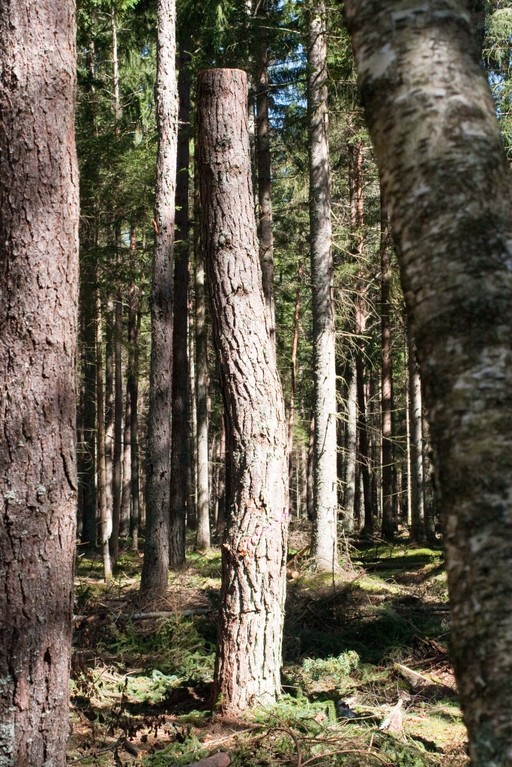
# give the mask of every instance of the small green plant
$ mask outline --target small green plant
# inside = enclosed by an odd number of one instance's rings
[[[296,666],[288,671],[289,680],[305,695],[315,697],[330,692],[339,696],[349,685],[349,675],[359,667],[360,660],[357,652],[350,650],[337,655],[324,658],[306,658],[300,666]]]
[[[311,701],[303,696],[294,697],[290,695],[283,695],[274,706],[254,710],[251,715],[251,719],[256,723],[270,727],[278,727],[293,728],[316,735],[328,724],[336,722],[336,714],[334,702],[330,700],[324,701]]]
[[[338,680],[349,674],[359,666],[359,657],[356,651],[350,650],[335,657],[329,657],[324,659],[312,658],[306,658],[303,662],[302,667],[305,675],[308,675],[314,682],[327,677],[332,677]]]
[[[142,631],[136,621],[130,621],[112,628],[109,636],[105,638],[101,649],[114,653],[127,661],[135,658],[143,661],[146,667],[157,668],[164,674],[175,674],[183,681],[193,681],[207,683],[213,680],[214,658],[214,647],[209,644],[200,633],[194,620],[177,615],[173,615],[168,618],[160,619],[152,631]]]
[[[164,748],[155,752],[144,759],[143,764],[149,767],[164,767],[186,765],[199,760],[208,755],[208,751],[203,746],[194,733],[188,733],[185,738],[171,743]]]
[[[432,755],[427,752],[421,743],[401,741],[391,736],[386,736],[380,745],[380,753],[395,767],[431,767],[434,763]]]

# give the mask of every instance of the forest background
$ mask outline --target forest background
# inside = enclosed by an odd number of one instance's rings
[[[308,9],[300,3],[262,3],[254,5],[219,3],[178,3],[177,28],[180,87],[179,173],[173,309],[174,333],[173,464],[179,477],[173,484],[172,517],[198,529],[198,549],[210,546],[210,522],[217,533],[223,525],[225,436],[218,370],[212,348],[198,233],[193,161],[196,73],[204,67],[245,65],[250,74],[252,142],[260,235],[266,238],[262,248],[273,275],[277,358],[286,399],[289,434],[291,514],[313,520],[314,366],[313,308],[315,293],[310,254],[310,224],[308,104]],[[136,547],[146,517],[144,483],[149,376],[151,268],[154,234],[154,192],[156,183],[155,28],[154,8],[142,2],[108,3],[79,3],[78,18],[79,94],[77,128],[81,178],[81,240],[79,453],[80,467],[79,531],[82,544],[96,542],[97,520],[102,520],[106,559],[117,556],[119,536]],[[414,352],[386,217],[382,210],[378,176],[359,101],[351,46],[338,7],[327,13],[325,84],[328,88],[332,227],[332,293],[336,337],[335,364],[337,457],[334,477],[340,528],[347,534],[374,533],[390,538],[404,525],[417,540],[434,542],[439,532],[432,483],[428,434]],[[504,2],[489,6],[484,55],[508,152],[510,136],[509,97],[509,60],[510,10]],[[183,523],[176,522],[170,560],[183,562]]]

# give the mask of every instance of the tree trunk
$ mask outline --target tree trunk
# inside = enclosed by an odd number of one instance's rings
[[[189,56],[181,50],[179,62],[180,67],[178,80],[179,100],[179,125],[177,149],[176,228],[174,280],[173,375],[172,422],[172,449],[171,470],[169,559],[171,567],[179,567],[185,562],[185,537],[188,485],[186,480],[190,458],[189,421],[188,321],[189,249],[189,175],[190,153],[189,149],[190,131],[190,65]]]
[[[381,322],[381,389],[382,479],[382,534],[385,539],[392,540],[396,532],[397,524],[395,513],[396,506],[395,501],[396,495],[394,477],[393,425],[392,345],[391,314],[390,294],[391,268],[388,215],[381,200],[381,239],[380,246],[381,268],[381,304],[380,308]]]
[[[367,320],[368,312],[366,304],[366,291],[361,282],[355,299],[356,303],[355,310],[355,331],[357,347],[355,358],[355,368],[357,403],[358,466],[357,474],[362,487],[362,500],[364,512],[364,521],[363,530],[365,535],[372,535],[374,528],[374,510],[372,505],[371,488],[371,476],[370,469],[371,465],[370,446],[368,431],[368,421],[366,387],[365,345],[364,336]],[[361,501],[361,489],[358,489],[358,494]]]
[[[196,381],[196,332],[195,311],[189,310],[189,328],[188,332],[189,348],[188,358],[189,364],[189,392],[190,414],[190,435],[191,457],[188,467],[188,496],[186,526],[189,530],[197,531],[197,506],[198,484],[197,472],[198,464],[197,453],[198,435],[197,412]],[[195,253],[198,253],[198,226],[194,226]],[[199,210],[198,204],[195,203],[194,219],[197,221]],[[194,197],[198,198],[197,181],[195,187]]]
[[[167,590],[169,559],[171,452],[172,362],[173,310],[173,263],[178,117],[178,96],[175,64],[176,48],[175,32],[176,22],[176,0],[157,0],[157,39],[158,43],[156,96],[158,133],[158,146],[155,219],[156,229],[153,265],[151,311],[152,326],[151,333],[152,342],[150,376],[147,452],[146,502],[147,512],[143,567],[140,587],[142,595],[162,596]]]
[[[210,546],[209,493],[209,457],[208,390],[209,379],[208,364],[208,352],[206,314],[205,274],[203,243],[200,241],[196,256],[195,290],[196,294],[196,405],[197,427],[197,467],[196,471],[197,485],[197,523],[196,546],[198,550],[207,550]]]
[[[105,333],[104,378],[105,388],[104,411],[105,463],[105,477],[106,503],[110,520],[109,551],[112,545],[113,517],[112,513],[113,507],[113,453],[114,431],[114,342],[113,301],[110,295],[107,301],[107,310],[105,314]]]
[[[122,364],[122,304],[120,291],[118,290],[115,297],[114,318],[114,417],[113,450],[112,521],[113,527],[111,539],[111,554],[114,565],[119,557],[119,544],[121,509],[122,477],[122,449],[123,427],[123,387]]]
[[[138,552],[140,512],[139,450],[138,417],[138,385],[139,363],[139,351],[138,344],[140,315],[139,304],[139,295],[137,287],[134,283],[131,287],[129,299],[129,342],[130,356],[127,377],[128,394],[130,402],[129,408],[130,426],[130,488],[130,533],[132,540],[132,550]]]
[[[362,141],[355,139],[349,146],[349,191],[350,197],[352,250],[358,264],[356,291],[354,299],[355,369],[357,403],[357,424],[358,460],[356,474],[356,486],[355,501],[358,515],[362,500],[364,511],[363,533],[370,536],[374,528],[374,510],[372,505],[370,468],[371,464],[368,428],[366,385],[366,343],[365,336],[368,317],[367,295],[369,282],[363,272],[365,244],[364,225],[363,158]]]
[[[408,345],[407,350],[408,370],[409,442],[409,475],[411,538],[415,541],[421,543],[425,541],[424,469],[423,464],[422,411],[421,381],[416,356],[416,350],[411,331],[409,327],[407,334]]]
[[[328,134],[326,16],[325,0],[320,0],[310,8],[308,35],[308,95],[310,156],[309,161],[312,290],[314,377],[314,509],[312,539],[312,556],[316,569],[323,571],[334,571],[338,569],[337,521],[337,454],[335,338],[334,311],[332,293],[333,260],[332,252],[330,172]]]
[[[295,299],[293,321],[293,331],[291,355],[290,368],[290,396],[288,414],[288,443],[289,465],[289,485],[291,490],[292,484],[292,479],[294,472],[294,438],[295,416],[295,401],[297,377],[297,358],[300,324],[301,295],[303,276],[303,265],[299,263],[297,274],[297,285]],[[292,498],[290,498],[290,510],[292,514]],[[296,508],[300,504],[297,496]]]
[[[131,351],[129,347],[128,354],[128,365],[126,373],[126,390],[124,414],[123,436],[122,475],[122,488],[120,518],[120,537],[128,537],[130,533],[131,505],[131,500],[132,496],[131,489],[131,405],[130,365]],[[130,339],[130,332],[128,328],[128,339]]]
[[[271,163],[269,106],[269,30],[270,23],[269,2],[258,0],[253,2],[257,33],[255,57],[256,109],[256,148],[257,186],[259,210],[258,235],[263,289],[267,308],[270,333],[275,343],[275,325],[274,274],[272,204]]]
[[[240,70],[208,70],[200,74],[198,86],[198,158],[202,219],[201,227],[209,278],[213,325],[227,419],[229,517],[222,549],[223,569],[220,626],[215,678],[215,695],[222,712],[236,712],[252,705],[272,703],[279,693],[284,603],[288,500],[287,430],[281,386],[276,368],[274,348],[269,331],[262,287],[252,192],[249,139],[247,127],[247,77]]]
[[[96,428],[97,481],[98,514],[100,521],[100,527],[101,549],[103,561],[103,572],[105,580],[109,580],[112,576],[109,543],[111,532],[111,518],[107,500],[106,463],[105,424],[105,401],[104,378],[103,343],[102,311],[99,287],[96,287],[96,413],[97,417]]]
[[[87,258],[82,265],[80,284],[81,358],[82,386],[80,396],[80,410],[83,442],[80,447],[80,470],[79,477],[80,489],[81,523],[80,540],[89,550],[96,546],[97,530],[96,514],[97,510],[96,475],[96,363],[95,286],[94,269]]]
[[[0,4],[0,57],[2,76],[0,95],[0,415],[2,438],[0,453],[0,559],[3,577],[0,592],[0,764],[64,767],[69,715],[69,676],[77,483],[75,459],[75,385],[78,273],[78,180],[74,136],[75,79],[75,3],[62,0],[40,0],[34,2]]]
[[[346,0],[347,17],[359,66],[359,79],[401,266],[402,278],[417,347],[428,416],[445,538],[447,568],[451,605],[451,645],[461,702],[468,731],[473,767],[510,767],[512,748],[510,679],[512,675],[512,516],[510,510],[512,466],[512,312],[512,225],[511,182],[495,112],[469,13],[473,4],[463,0],[436,0],[407,10],[401,0]]]
[[[359,494],[355,491],[358,474],[357,469],[358,447],[358,413],[357,390],[357,376],[354,363],[352,364],[347,389],[346,416],[346,445],[345,478],[344,509],[343,527],[346,532],[351,533],[356,529],[356,498]]]

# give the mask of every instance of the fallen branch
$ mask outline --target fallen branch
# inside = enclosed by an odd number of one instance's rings
[[[198,615],[207,615],[214,612],[214,608],[192,608],[179,611],[175,610],[165,611],[143,612],[129,613],[124,614],[122,613],[115,616],[114,620],[118,620],[121,616],[135,621],[163,618],[169,618],[178,615],[181,617],[188,617]],[[73,622],[78,623],[82,621],[92,621],[98,618],[99,616],[93,614],[89,615],[73,615]],[[107,616],[103,615],[101,617],[104,618]]]
[[[410,685],[414,689],[419,689],[433,686],[448,689],[453,689],[442,680],[437,679],[434,675],[426,674],[422,674],[402,664],[395,663],[394,668]]]

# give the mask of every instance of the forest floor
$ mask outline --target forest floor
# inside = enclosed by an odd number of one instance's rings
[[[467,765],[465,734],[447,650],[448,632],[448,607],[442,552],[401,543],[351,546],[344,570],[337,577],[314,574],[311,569],[301,530],[291,534],[286,624],[284,634],[283,697],[275,707],[251,712],[244,721],[221,721],[212,716],[210,695],[213,672],[220,579],[220,555],[215,550],[206,554],[189,553],[185,568],[171,575],[166,599],[142,608],[136,601],[141,560],[135,552],[122,554],[115,579],[107,585],[102,581],[101,560],[80,555],[77,565],[74,645],[72,671],[72,730],[67,765],[168,767],[188,765],[222,751],[234,767],[322,767],[382,765],[389,767],[462,767]]]

